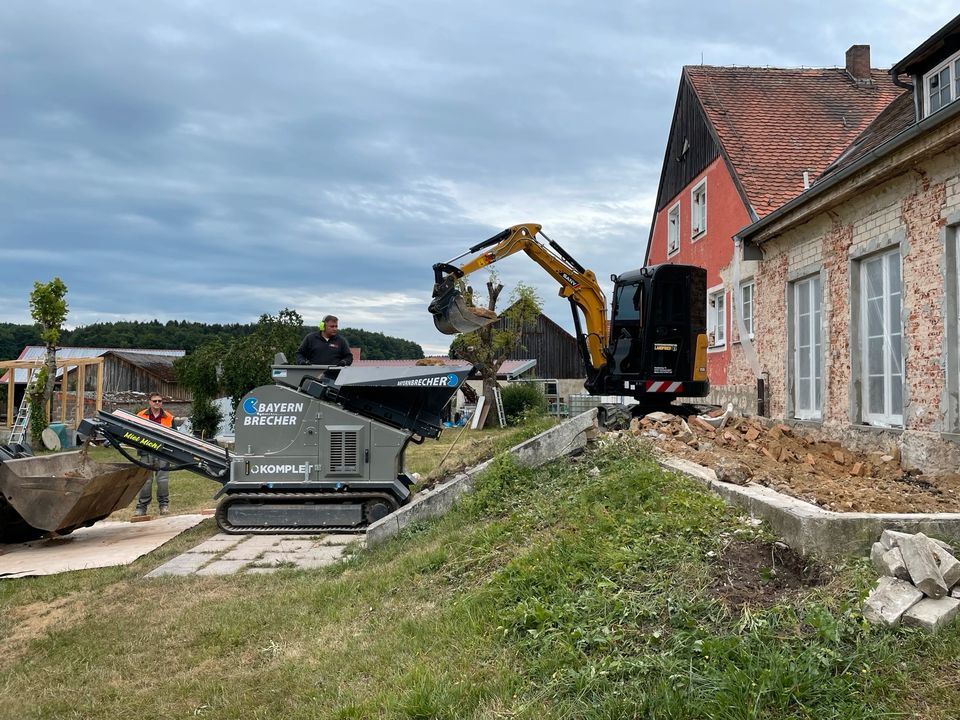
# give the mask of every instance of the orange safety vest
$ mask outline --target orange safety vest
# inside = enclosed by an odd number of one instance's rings
[[[137,413],[137,416],[149,420],[153,422],[157,422],[164,427],[171,428],[173,427],[173,422],[174,416],[164,410],[163,409],[159,421],[150,416],[149,408],[147,408]]]

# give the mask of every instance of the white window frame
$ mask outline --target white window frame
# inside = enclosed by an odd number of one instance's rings
[[[754,306],[755,285],[752,279],[741,284],[740,291],[740,313],[743,320],[743,324],[747,332],[748,337],[752,340],[754,337],[754,326],[753,324],[754,314],[753,310]],[[749,300],[746,296],[749,295]]]
[[[691,189],[690,198],[691,209],[690,216],[690,239],[697,238],[706,232],[707,222],[707,188],[706,177]]]
[[[707,299],[707,330],[710,343],[707,350],[720,350],[725,348],[727,343],[726,322],[726,289],[722,284],[708,290]]]
[[[902,343],[903,332],[902,309],[902,267],[899,247],[860,260],[860,326],[861,396],[862,420],[872,425],[887,427],[903,427],[903,393],[904,387]],[[880,263],[882,289],[875,303],[869,294],[868,269],[875,263]],[[881,383],[882,409],[872,410],[870,392],[876,386],[872,378],[879,378]],[[870,353],[871,343],[881,342],[878,363]],[[870,321],[880,322],[881,334],[870,336]],[[896,266],[896,278],[890,271]],[[899,404],[895,401],[898,394]]]
[[[681,216],[680,209],[680,203],[678,202],[667,212],[667,256],[669,257],[678,253],[680,248],[680,220]]]
[[[822,366],[822,291],[820,274],[816,274],[796,281],[792,285],[793,298],[792,307],[793,312],[792,325],[793,348],[792,373],[794,418],[808,420],[814,420],[822,418],[823,379]],[[809,369],[804,373],[803,367]]]
[[[923,76],[923,80],[925,116],[929,116],[957,100],[960,95],[960,51],[952,55]],[[947,74],[946,82],[938,91],[938,99],[939,105],[934,109],[931,95],[931,85],[945,70]],[[944,92],[948,93],[949,97],[944,103],[942,99]]]

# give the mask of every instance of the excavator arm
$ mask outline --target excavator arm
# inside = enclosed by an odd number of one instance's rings
[[[589,375],[600,371],[607,361],[604,351],[608,344],[608,330],[606,300],[593,272],[585,269],[561,247],[543,233],[540,225],[529,223],[513,226],[472,247],[468,251],[446,263],[438,263],[433,266],[435,277],[432,302],[429,306],[437,329],[444,334],[452,334],[472,332],[499,319],[497,315],[470,305],[463,296],[461,280],[472,273],[518,252],[524,252],[560,284],[559,296],[570,300],[581,353]],[[582,331],[578,309],[583,315],[586,332]],[[474,255],[461,265],[453,264],[468,255]],[[549,247],[537,239],[538,234],[544,237]]]

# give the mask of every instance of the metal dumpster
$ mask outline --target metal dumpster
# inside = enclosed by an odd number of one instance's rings
[[[81,450],[42,456],[3,460],[0,464],[0,542],[19,542],[51,535],[65,535],[80,527],[89,526],[131,503],[152,471],[128,464],[106,464],[93,461]]]

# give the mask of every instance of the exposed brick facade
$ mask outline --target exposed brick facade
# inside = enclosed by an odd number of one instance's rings
[[[958,326],[957,299],[948,297],[948,287],[956,294],[956,228],[960,226],[960,119],[955,118],[936,130],[936,143],[921,135],[834,187],[814,211],[796,207],[794,220],[785,214],[780,230],[769,230],[761,240],[765,256],[756,274],[757,348],[764,371],[769,374],[771,415],[789,420],[794,416],[790,364],[792,309],[788,300],[792,282],[818,272],[821,280],[823,387],[822,418],[807,427],[858,446],[903,450],[903,464],[929,471],[955,471],[960,455],[960,418],[949,416],[951,386],[956,394],[960,379],[948,377],[960,364],[960,347],[946,329]],[[883,252],[898,251],[901,263],[901,323],[903,362],[903,426],[882,430],[864,424],[860,307],[863,301],[859,278],[861,262]]]

